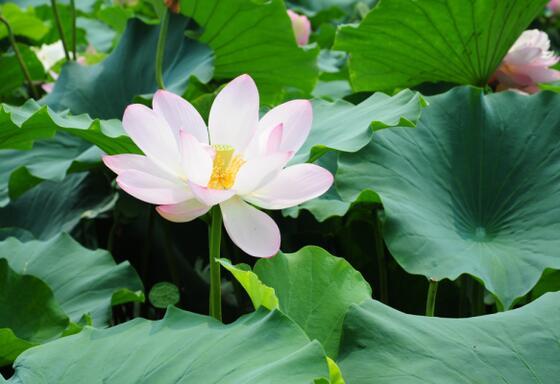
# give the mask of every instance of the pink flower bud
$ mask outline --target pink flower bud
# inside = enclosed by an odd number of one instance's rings
[[[287,12],[291,20],[293,29],[297,42],[300,46],[308,44],[309,38],[311,31],[311,25],[309,19],[304,15],[299,15],[291,10],[288,10]]]
[[[547,6],[548,9],[554,14],[560,14],[560,0],[550,0]]]

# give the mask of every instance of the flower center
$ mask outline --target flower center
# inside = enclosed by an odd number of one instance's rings
[[[240,155],[234,155],[235,149],[228,145],[214,145],[215,155],[213,163],[213,168],[208,187],[214,189],[228,189],[232,187],[235,181],[236,176],[245,161]]]

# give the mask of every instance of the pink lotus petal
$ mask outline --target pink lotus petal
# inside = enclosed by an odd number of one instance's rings
[[[196,109],[187,101],[181,97],[165,90],[158,90],[155,94],[153,100],[153,110],[159,115],[165,119],[170,127],[178,138],[180,129],[194,136],[199,142],[208,144],[208,131],[204,121]]]
[[[126,192],[140,200],[153,204],[176,204],[194,197],[186,184],[176,181],[176,182],[147,173],[135,170],[129,170],[119,174],[117,181],[118,185]]]
[[[153,161],[161,167],[179,176],[183,173],[181,166],[181,156],[179,150],[179,146],[174,133],[163,118],[147,107],[140,104],[132,104],[126,108],[123,118],[123,126],[125,130],[139,148]]]
[[[279,124],[283,125],[281,141],[278,151],[291,151],[295,153],[299,150],[307,138],[311,129],[313,115],[311,103],[307,100],[293,100],[282,104],[272,109],[263,116],[258,125],[258,134],[263,135],[268,139],[273,131]]]
[[[560,14],[560,0],[550,0],[547,6],[548,9],[554,14]]]
[[[265,184],[274,178],[283,168],[292,156],[292,152],[278,152],[264,157],[254,158],[246,162],[240,169],[237,175],[233,188],[238,195],[244,195],[251,192]]]
[[[311,24],[308,18],[304,15],[299,15],[291,10],[288,10],[287,12],[292,24],[292,26],[297,43],[299,46],[305,45],[309,42],[309,38],[311,31]]]
[[[277,177],[263,187],[244,197],[245,200],[259,207],[267,209],[282,209],[292,207],[317,197],[325,193],[331,186],[333,182],[333,177],[331,173],[322,167],[312,164],[299,164],[289,167],[281,171]]]
[[[156,208],[157,212],[164,218],[170,221],[179,223],[191,221],[203,215],[209,211],[210,207],[206,206],[195,199],[191,199],[177,204],[169,205],[161,205]]]
[[[189,183],[192,192],[195,197],[202,203],[208,206],[212,206],[220,203],[230,198],[235,195],[235,191],[231,189],[227,190],[214,189],[202,186],[192,182]]]
[[[41,85],[41,88],[47,93],[51,93],[53,91],[55,83],[53,82],[49,82],[51,83],[45,83]]]
[[[252,78],[247,75],[241,75],[233,80],[222,89],[216,97],[212,105],[209,116],[209,128],[210,140],[212,145],[229,145],[235,148],[238,152],[242,152],[251,139],[254,133],[258,122],[259,100],[258,90]]]
[[[229,236],[234,243],[247,254],[256,257],[271,257],[277,254],[279,250],[281,238],[279,229],[275,222],[266,214],[246,203],[238,197],[234,197],[220,204],[222,214],[225,228]]]
[[[213,160],[209,152],[193,135],[183,132],[180,133],[181,150],[184,170],[188,179],[199,185],[207,185],[210,179],[212,172],[213,164]]]
[[[110,169],[117,174],[132,170],[150,174],[154,176],[175,182],[180,181],[173,175],[162,169],[146,156],[134,154],[119,154],[121,155],[104,156],[102,159],[105,165]]]
[[[283,123],[279,123],[276,127],[272,129],[268,138],[266,146],[266,154],[271,154],[279,151],[283,136]]]
[[[511,48],[494,75],[493,78],[498,80],[497,90],[514,89],[521,90],[525,92],[534,93],[538,91],[538,84],[555,81],[560,79],[560,71],[548,68],[557,63],[559,59],[550,49],[550,42],[547,34],[538,30],[527,30],[522,34]]]

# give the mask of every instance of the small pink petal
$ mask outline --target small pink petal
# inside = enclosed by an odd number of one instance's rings
[[[192,182],[189,182],[190,187],[193,194],[200,202],[208,206],[212,206],[220,203],[232,197],[235,193],[235,191],[231,189],[227,190],[222,190],[214,189],[202,186]]]
[[[186,184],[179,181],[173,181],[147,173],[135,170],[129,170],[119,174],[117,181],[118,185],[126,192],[140,200],[153,204],[176,204],[194,197]]]
[[[188,179],[199,185],[207,185],[212,174],[213,160],[209,152],[204,145],[199,142],[194,136],[188,133],[182,132],[180,134],[181,150],[184,170]]]
[[[244,197],[245,200],[259,207],[267,209],[283,209],[295,206],[324,194],[331,186],[333,182],[333,177],[331,173],[325,169],[314,164],[298,164],[289,167],[281,171],[276,178],[261,188]]]
[[[230,238],[241,250],[250,255],[256,257],[271,257],[277,254],[279,250],[281,241],[280,232],[275,222],[266,214],[246,203],[238,197],[234,197],[220,204],[222,214],[225,228]]]
[[[209,211],[210,207],[206,206],[195,199],[191,199],[180,203],[171,205],[161,205],[156,208],[157,212],[164,218],[170,221],[179,223],[191,221],[203,215]]]
[[[146,106],[139,104],[132,104],[127,107],[124,113],[123,120],[123,126],[125,130],[132,139],[145,154],[153,161],[161,167],[168,170],[173,173],[178,175],[182,174],[181,159],[178,142],[174,133],[165,120]]]
[[[299,150],[307,138],[311,129],[313,115],[311,103],[307,100],[293,100],[282,104],[272,109],[265,114],[259,122],[258,131],[258,135],[263,135],[268,139],[279,124],[283,126],[281,139],[281,143],[278,148],[279,151],[291,151],[295,153]]]
[[[309,42],[309,38],[311,31],[311,24],[308,18],[304,15],[299,15],[291,10],[288,10],[287,12],[292,24],[292,26],[297,43],[299,46],[305,45]]]
[[[181,97],[165,90],[158,90],[155,94],[153,100],[153,108],[156,113],[165,119],[176,135],[178,136],[181,129],[195,137],[200,142],[208,144],[208,131],[204,121],[196,109],[187,101]]]
[[[41,85],[41,88],[47,93],[51,93],[53,91],[55,83],[53,82],[49,82],[51,83],[45,83]]]
[[[238,195],[244,195],[251,192],[265,184],[274,178],[286,164],[292,156],[292,152],[278,152],[276,153],[262,157],[254,158],[246,162],[240,169],[237,175],[233,188]]]
[[[242,152],[248,144],[254,133],[258,122],[259,104],[259,97],[257,88],[252,78],[247,75],[241,75],[233,80],[222,89],[216,97],[212,105],[209,116],[209,127],[210,141],[212,145],[229,145],[235,148],[238,152]]]

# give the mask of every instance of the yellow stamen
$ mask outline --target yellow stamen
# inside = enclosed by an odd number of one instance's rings
[[[235,181],[236,176],[240,168],[245,162],[240,155],[234,155],[235,149],[228,145],[214,145],[215,153],[213,164],[213,168],[208,187],[214,189],[228,189],[232,187]]]

